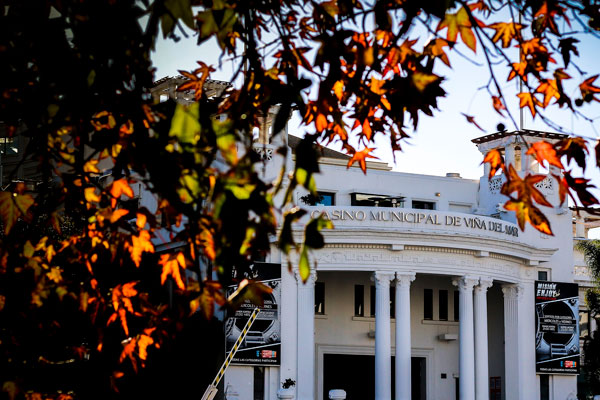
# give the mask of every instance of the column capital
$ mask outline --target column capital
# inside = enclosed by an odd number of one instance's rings
[[[485,293],[493,284],[493,279],[489,277],[482,277],[479,279],[479,283],[474,289],[476,293],[481,292]]]
[[[371,280],[375,282],[377,287],[378,286],[383,285],[388,285],[389,287],[390,281],[394,279],[395,273],[391,271],[376,271],[371,275]]]
[[[301,285],[310,285],[314,286],[315,283],[317,279],[317,273],[316,269],[312,268],[311,267],[308,279],[304,283],[298,269],[294,269],[294,275],[298,284]]]
[[[416,277],[416,273],[414,272],[397,272],[395,273],[396,281],[396,287],[408,288],[415,279]]]
[[[471,291],[475,285],[479,283],[479,278],[470,275],[466,275],[464,276],[455,278],[452,282],[453,285],[458,287],[460,291]]]
[[[521,285],[517,284],[505,284],[503,285],[502,286],[502,291],[505,299],[515,299],[517,300],[522,297],[523,292],[523,288]]]

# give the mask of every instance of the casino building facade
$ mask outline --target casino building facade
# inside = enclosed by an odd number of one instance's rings
[[[277,399],[284,381],[296,383],[290,390],[298,400],[328,399],[330,389],[344,389],[348,399],[387,399],[450,400],[576,399],[577,375],[536,373],[536,340],[535,281],[574,282],[573,214],[566,204],[559,204],[557,183],[550,175],[536,186],[555,207],[541,207],[556,235],[550,237],[527,226],[524,232],[519,230],[513,214],[501,208],[506,199],[499,191],[505,178],[501,174],[488,179],[487,169],[479,180],[464,179],[452,172],[443,177],[394,172],[384,163],[369,163],[367,175],[357,168],[346,169],[347,156],[324,148],[317,178],[318,198],[298,191],[295,199],[314,216],[321,213],[332,221],[336,229],[324,231],[325,247],[310,254],[317,267],[304,284],[296,271],[288,272],[288,261],[277,249],[275,242],[267,262],[281,264],[281,295],[278,306],[281,345],[278,366],[231,365],[227,371],[223,390],[225,399]],[[539,171],[535,161],[527,155],[524,141],[559,140],[565,136],[524,130],[521,134],[502,132],[472,140],[482,153],[498,148],[521,175]],[[276,177],[282,164],[273,151],[279,146],[261,134],[255,148],[265,158],[264,177]],[[286,140],[292,157],[299,138],[279,134],[276,140]],[[569,354],[572,337],[552,351]],[[295,232],[301,241],[303,225],[298,225]],[[292,255],[291,264],[297,266],[298,258]]]

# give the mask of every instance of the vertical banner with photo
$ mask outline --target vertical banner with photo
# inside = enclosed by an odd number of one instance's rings
[[[272,289],[272,293],[265,296],[263,305],[256,319],[252,325],[246,337],[240,346],[230,364],[273,366],[280,365],[280,351],[281,347],[280,330],[280,319],[278,307],[281,293],[281,264],[255,262],[250,268],[249,276],[240,276],[235,278],[239,281],[245,278],[261,282]],[[247,299],[235,313],[227,318],[225,324],[226,356],[228,355],[256,306]],[[227,291],[228,295],[236,290],[238,286],[230,286]]]
[[[579,307],[578,285],[571,283],[535,281],[536,332],[536,372],[554,374],[578,374],[580,365],[579,324],[578,325]]]

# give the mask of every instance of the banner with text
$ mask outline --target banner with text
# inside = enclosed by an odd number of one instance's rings
[[[244,340],[237,351],[231,363],[239,365],[279,365],[281,344],[280,333],[280,321],[278,308],[281,292],[281,264],[255,262],[250,268],[249,276],[237,277],[240,281],[245,278],[261,282],[273,290],[271,294],[265,296],[263,305],[257,317]],[[235,313],[227,318],[225,323],[226,355],[228,355],[256,306],[247,299]],[[238,286],[229,286],[228,291],[228,296],[236,290]]]
[[[554,374],[578,374],[580,365],[579,324],[578,325],[579,307],[578,285],[571,283],[535,281],[536,332],[536,372]]]

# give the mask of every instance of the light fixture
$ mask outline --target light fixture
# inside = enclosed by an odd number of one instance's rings
[[[440,197],[441,195],[441,193],[440,192],[436,192],[435,195],[436,197]]]

